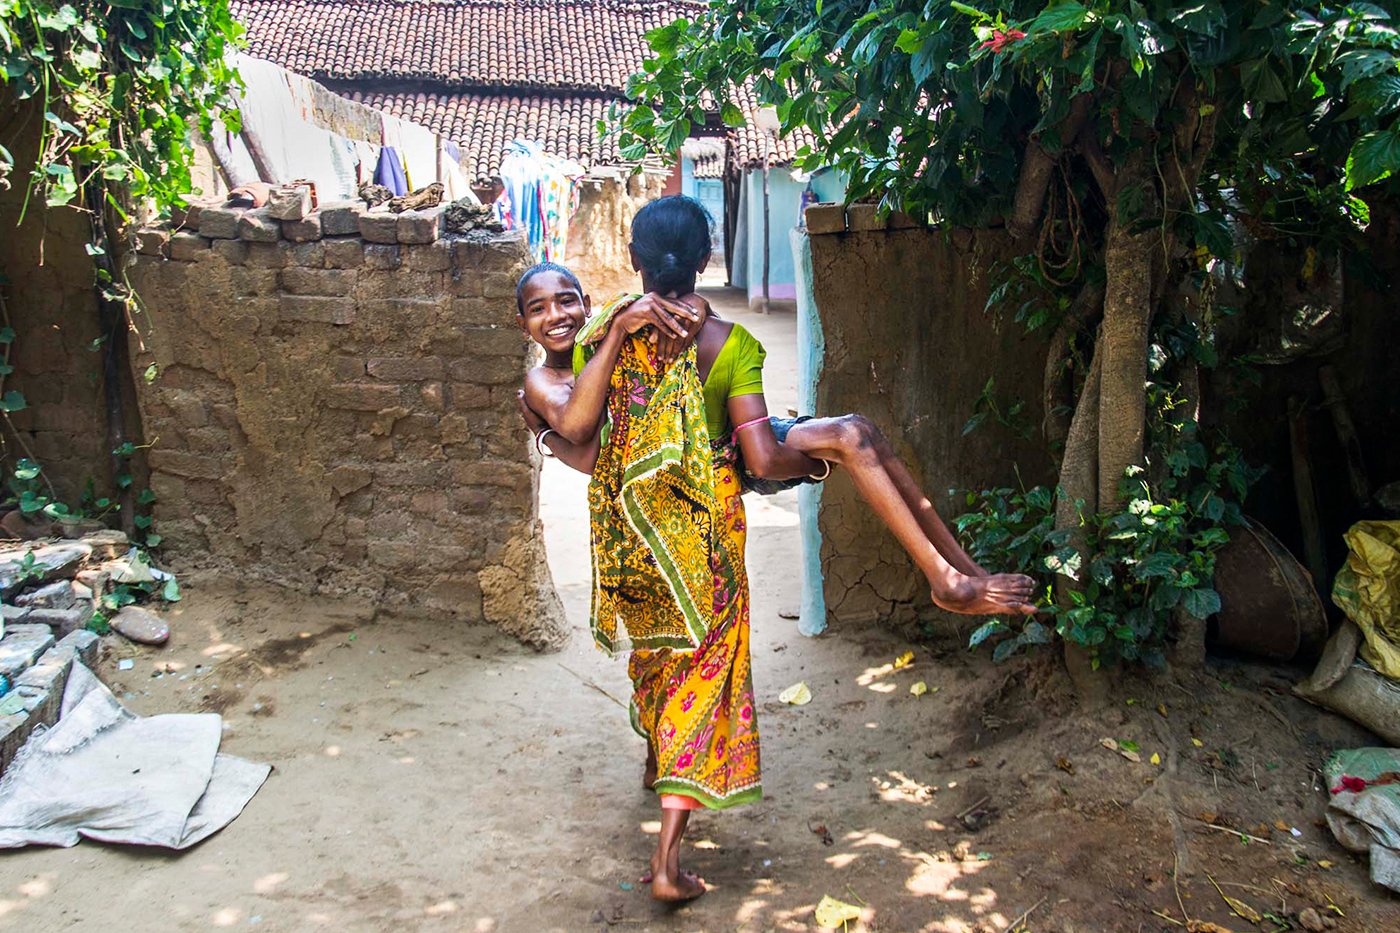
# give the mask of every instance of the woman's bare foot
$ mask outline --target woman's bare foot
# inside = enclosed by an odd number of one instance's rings
[[[1033,614],[1037,611],[1033,601],[1037,583],[1030,577],[1020,574],[995,574],[976,577],[958,574],[948,583],[931,589],[931,597],[935,604],[949,611],[970,615]]]
[[[644,768],[643,787],[648,790],[653,789],[657,776],[657,763],[654,751],[649,745],[646,763]]]
[[[650,880],[652,896],[659,901],[676,903],[692,900],[706,893],[707,889],[703,879],[680,868],[679,862],[681,843],[690,812],[682,810],[663,810],[662,824],[656,849],[652,857]]]
[[[665,902],[683,902],[695,899],[706,893],[708,888],[702,879],[690,872],[678,869],[674,875],[653,873],[651,877],[651,892],[654,899]]]

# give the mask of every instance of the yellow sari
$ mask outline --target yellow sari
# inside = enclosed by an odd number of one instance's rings
[[[592,632],[599,647],[611,654],[630,648],[629,674],[633,683],[632,724],[650,743],[657,763],[656,792],[688,796],[711,808],[723,808],[761,797],[759,743],[750,664],[749,593],[744,557],[746,522],[732,444],[711,445],[694,347],[665,371],[659,370],[651,343],[639,337],[628,342],[613,373],[607,411],[608,424],[589,491],[593,577]],[[623,296],[610,303],[579,335],[580,347],[635,296]]]

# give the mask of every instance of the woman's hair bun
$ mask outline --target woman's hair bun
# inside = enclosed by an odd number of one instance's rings
[[[644,272],[658,290],[668,292],[690,287],[700,267],[711,254],[711,219],[703,206],[695,199],[682,195],[671,195],[648,203],[639,210],[632,222],[632,247]]]

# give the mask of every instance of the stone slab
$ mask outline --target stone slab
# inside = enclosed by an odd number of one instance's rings
[[[245,210],[240,208],[210,207],[202,210],[199,216],[199,235],[209,239],[237,239],[239,220]]]
[[[361,201],[335,201],[322,204],[318,212],[320,217],[324,236],[360,236],[360,217],[365,212]]]
[[[296,243],[305,243],[321,240],[323,236],[323,227],[319,214],[311,214],[300,220],[282,222],[282,233],[285,238]]]
[[[210,239],[193,232],[178,232],[172,235],[168,246],[169,258],[178,261],[194,261],[199,254],[210,249]]]
[[[852,204],[847,207],[846,216],[848,229],[854,232],[861,231],[873,231],[887,229],[887,220],[879,215],[878,205],[872,204]]]
[[[47,627],[32,626],[7,627],[6,635],[0,641],[0,674],[4,674],[13,681],[25,670],[34,664],[38,658],[54,644],[55,639]]]
[[[61,579],[15,596],[14,604],[18,607],[27,607],[33,609],[66,609],[74,606],[75,598],[71,582]]]
[[[311,199],[310,188],[305,185],[287,185],[271,188],[266,206],[269,216],[281,221],[300,221],[311,212]]]
[[[806,228],[809,235],[820,235],[845,232],[846,228],[846,210],[841,204],[832,202],[813,203],[807,207],[804,215]]]
[[[281,236],[281,227],[277,219],[271,216],[266,206],[246,211],[239,219],[238,230],[240,239],[250,242],[276,242]]]

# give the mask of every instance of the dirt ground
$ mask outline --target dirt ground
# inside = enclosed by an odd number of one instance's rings
[[[824,894],[863,907],[850,931],[1178,931],[1187,917],[1234,931],[1288,929],[1234,917],[1217,889],[1285,922],[1311,906],[1346,931],[1400,931],[1400,902],[1370,884],[1364,863],[1343,852],[1319,823],[1328,796],[1317,771],[1328,750],[1368,742],[1366,733],[1289,695],[1296,671],[1221,660],[1179,681],[1128,681],[1110,709],[1077,714],[1050,657],[996,664],[958,648],[968,629],[921,642],[882,629],[839,629],[809,640],[778,612],[798,604],[794,495],[749,500],[755,672],[765,759],[765,799],[756,805],[694,817],[686,856],[714,890],[679,910],[656,906],[637,882],[658,831],[656,798],[639,786],[645,747],[627,726],[625,665],[605,660],[586,640],[587,568],[582,479],[548,465],[542,502],[555,577],[577,636],[563,653],[538,655],[483,627],[465,627],[429,617],[380,617],[370,605],[317,599],[214,579],[188,578],[166,649],[142,649],[111,639],[98,673],[139,714],[210,711],[225,716],[225,750],[276,767],[242,816],[202,845],[179,855],[83,843],[69,850],[35,849],[0,855],[0,930],[263,930],[644,931],[809,931]],[[751,324],[774,352],[792,316],[772,315]],[[777,702],[778,692],[799,680],[809,684],[814,699],[800,708]],[[1102,737],[1138,742],[1137,764],[1100,746]]]

